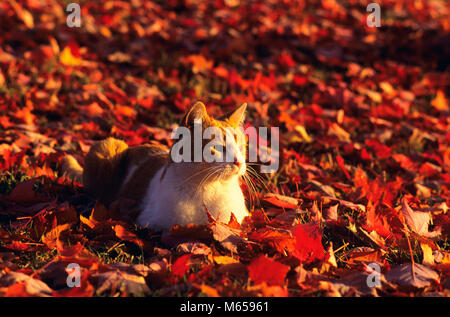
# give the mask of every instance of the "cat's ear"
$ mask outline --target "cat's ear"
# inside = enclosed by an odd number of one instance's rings
[[[193,125],[195,120],[207,120],[209,117],[207,113],[205,105],[201,102],[197,102],[192,106],[190,107],[181,122],[180,125],[188,127]]]
[[[247,103],[244,103],[235,110],[230,114],[229,114],[227,118],[228,118],[229,122],[236,126],[242,126],[244,122],[245,118],[245,112],[247,107]]]

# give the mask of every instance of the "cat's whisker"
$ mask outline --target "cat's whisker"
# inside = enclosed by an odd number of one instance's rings
[[[214,167],[212,167],[208,169],[208,174],[203,178],[202,179],[199,184],[198,184],[196,189],[195,192],[196,193],[207,183],[212,176],[216,174],[216,173],[221,171],[220,168]]]
[[[250,187],[249,182],[246,175],[244,173],[243,178],[243,179],[245,183],[247,186],[247,190],[249,194],[249,196],[250,202],[249,200],[250,206],[254,206],[254,200],[253,193]]]
[[[259,182],[265,190],[269,190],[266,184],[268,182],[264,178],[255,172],[254,171],[250,171],[250,173],[249,173],[255,180]]]
[[[213,169],[217,168],[215,167],[209,167],[205,169],[201,169],[201,170],[196,172],[185,179],[184,180],[181,185],[183,185],[187,182],[191,180],[193,178],[202,174],[203,173],[207,174],[207,173]]]
[[[268,190],[268,188],[264,182],[260,179],[254,175],[253,175],[250,173],[248,173],[248,177],[256,184],[254,185],[265,190]]]
[[[255,199],[259,206],[260,200],[259,202],[259,197],[257,196],[257,192],[255,187],[249,175],[245,174],[244,175],[244,181],[246,182],[249,194],[249,198],[251,199],[251,204],[254,205]]]
[[[194,192],[196,194],[202,189],[207,180],[210,176],[212,172],[210,173],[209,173],[204,177],[203,177],[197,185]]]
[[[247,170],[248,174],[254,178],[255,180],[256,181],[263,186],[265,190],[268,190],[268,188],[265,181],[262,176],[257,173],[252,167],[248,166],[247,165]]]
[[[253,163],[247,163],[247,171],[251,173],[253,177],[257,179],[264,187],[267,191],[268,189],[268,188],[266,184],[267,183],[267,179],[265,179],[250,165],[259,166],[265,166],[265,164]]]
[[[220,174],[221,170],[219,169],[215,169],[217,170],[214,170],[205,177],[202,182],[200,186],[198,187],[200,188],[207,184],[209,181],[215,179],[213,178],[217,178],[216,174],[219,173],[218,177],[219,175],[220,177],[221,172]]]

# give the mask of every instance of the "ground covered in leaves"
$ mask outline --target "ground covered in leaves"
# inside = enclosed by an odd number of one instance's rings
[[[448,84],[449,6],[445,1],[381,1],[381,28],[368,28],[365,22],[367,1],[250,1],[228,0],[204,1],[80,1],[82,22],[81,28],[67,28],[65,7],[70,1],[9,0],[0,2],[0,245],[0,296],[203,296],[448,296],[450,292],[450,246],[449,239],[450,170]],[[107,209],[84,193],[82,186],[57,175],[58,165],[65,152],[75,155],[81,162],[93,142],[111,135],[122,139],[131,146],[149,142],[171,145],[170,132],[189,105],[200,99],[212,114],[221,114],[246,101],[249,106],[248,124],[280,127],[281,165],[277,173],[255,177],[256,200],[250,188],[244,188],[254,211],[242,224],[210,222],[207,226],[174,227],[169,235],[131,225],[118,216],[116,204]],[[80,264],[81,287],[67,287],[68,263]]]

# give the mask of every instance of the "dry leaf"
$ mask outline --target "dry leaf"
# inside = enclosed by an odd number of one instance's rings
[[[386,275],[386,279],[390,282],[392,282],[404,287],[424,288],[430,286],[434,282],[439,282],[439,275],[433,270],[425,266],[415,263],[414,266],[414,270],[411,268],[413,267],[411,263],[406,263],[391,269]]]

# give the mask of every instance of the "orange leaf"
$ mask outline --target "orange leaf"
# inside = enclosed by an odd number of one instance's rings
[[[446,97],[443,91],[439,90],[438,89],[436,97],[431,101],[431,105],[436,108],[436,109],[441,111],[445,111],[449,110],[448,101],[447,103]]]
[[[216,289],[213,288],[207,285],[203,284],[199,286],[200,290],[200,291],[210,297],[218,297],[220,296]]]
[[[47,245],[47,247],[51,249],[56,247],[56,242],[58,239],[61,233],[62,232],[69,229],[72,225],[69,223],[64,223],[66,224],[59,225],[53,228],[43,236],[42,237],[42,242]]]
[[[142,247],[143,245],[142,241],[138,239],[136,235],[125,228],[121,225],[115,225],[114,228],[115,233],[118,238],[127,241],[132,242]]]
[[[281,208],[290,209],[296,209],[298,205],[298,200],[294,198],[282,195],[270,193],[263,198],[264,201]]]
[[[197,73],[212,69],[213,63],[213,61],[205,59],[205,57],[201,55],[191,55],[184,59],[186,60],[184,61],[192,65],[192,71],[193,73]]]
[[[134,117],[136,114],[136,110],[133,108],[128,106],[116,105],[116,112],[121,115],[123,116],[130,117]]]

